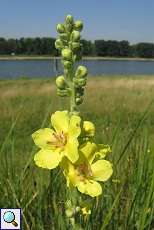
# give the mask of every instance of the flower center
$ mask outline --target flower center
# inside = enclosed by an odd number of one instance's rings
[[[85,163],[80,164],[77,168],[77,172],[78,170],[79,176],[80,176],[82,180],[88,178],[88,177],[92,177],[92,171],[90,165]]]
[[[65,146],[67,142],[67,136],[63,131],[59,133],[54,132],[52,137],[50,141],[48,141],[48,144],[54,145],[57,149],[58,148],[60,147],[61,148]]]

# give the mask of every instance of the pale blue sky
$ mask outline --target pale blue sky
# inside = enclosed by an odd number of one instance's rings
[[[65,15],[69,13],[74,15],[75,19],[82,19],[84,22],[84,30],[82,34],[83,38],[94,40],[95,39],[105,39],[128,40],[132,43],[141,41],[148,42],[154,42],[154,0],[60,0],[0,0],[0,37],[12,37],[16,38],[23,37],[47,36],[52,37],[56,37],[56,31],[55,27],[58,22],[63,22]]]

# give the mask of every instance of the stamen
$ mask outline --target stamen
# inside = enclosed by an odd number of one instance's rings
[[[87,177],[92,177],[92,171],[90,167],[90,165],[83,163],[84,164],[80,164],[77,169],[79,174],[80,174],[81,179],[82,181],[84,177],[85,180]]]
[[[53,134],[54,138],[52,137],[50,141],[47,141],[47,145],[48,144],[54,145],[56,148],[60,147],[64,147],[67,141],[67,137],[66,134],[64,134],[63,130],[62,132],[58,134],[55,132]]]

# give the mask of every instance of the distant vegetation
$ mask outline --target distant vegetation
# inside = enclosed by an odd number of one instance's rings
[[[131,46],[129,42],[125,40],[121,41],[109,40],[96,40],[93,42],[82,39],[83,50],[83,55],[86,56],[92,56],[125,57],[133,57],[150,58],[154,58],[154,43],[139,43]],[[54,42],[55,44],[55,39],[53,38],[44,37],[42,38],[37,37],[35,38],[30,38],[10,39],[0,38],[0,55],[8,55],[12,54],[19,55],[46,55],[59,56],[59,54],[55,47]]]

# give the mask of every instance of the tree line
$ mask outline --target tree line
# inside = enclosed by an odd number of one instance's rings
[[[133,57],[150,58],[154,58],[154,43],[138,43],[134,45],[131,45],[128,41],[124,40],[123,41],[109,40],[96,40],[93,42],[83,39],[82,41],[81,39],[82,47],[82,51],[84,56],[91,56],[118,57]],[[40,38],[41,37],[38,37],[34,38],[30,38],[10,39],[0,38],[0,55],[44,55],[59,56],[59,54],[55,47],[55,38],[50,38],[46,37]]]

